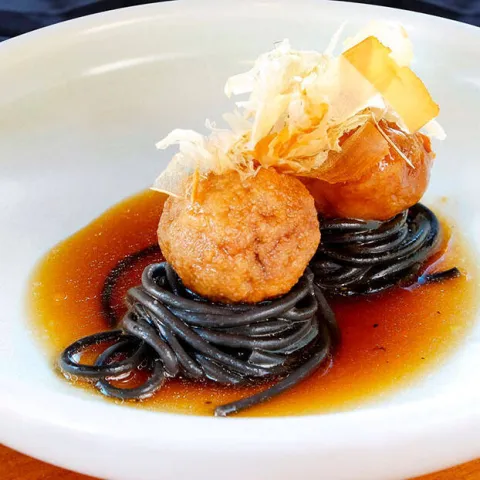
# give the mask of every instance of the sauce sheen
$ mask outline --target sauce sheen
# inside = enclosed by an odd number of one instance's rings
[[[329,300],[337,316],[343,340],[330,367],[317,373],[290,391],[265,404],[250,409],[242,416],[265,416],[296,415],[342,411],[386,397],[402,387],[408,387],[424,373],[439,365],[448,353],[459,345],[472,324],[476,307],[477,277],[472,258],[457,230],[443,222],[443,250],[431,260],[428,271],[438,271],[456,266],[463,272],[461,277],[444,282],[404,289],[396,288],[378,295],[349,299],[341,298]],[[153,191],[147,191],[127,199],[110,209],[84,228],[52,249],[39,264],[33,276],[30,307],[36,334],[47,348],[53,363],[64,348],[79,338],[109,328],[101,308],[101,291],[107,275],[125,256],[156,243],[156,232],[165,197]],[[180,379],[168,380],[152,398],[128,404],[133,406],[170,412],[211,415],[215,407],[263,389],[265,385],[250,387],[233,387],[219,386],[210,382],[196,383]],[[144,266],[164,259],[157,253],[139,261],[120,278],[113,296],[114,309],[120,316],[125,310],[123,299],[127,289],[140,283],[140,276]],[[77,385],[92,389],[88,383],[78,381]]]

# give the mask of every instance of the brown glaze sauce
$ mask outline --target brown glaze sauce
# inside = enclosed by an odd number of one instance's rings
[[[440,363],[447,353],[458,346],[473,321],[476,305],[477,278],[474,263],[457,231],[443,222],[443,249],[430,263],[429,270],[435,271],[457,266],[463,272],[461,277],[441,283],[403,289],[397,288],[379,295],[354,299],[336,299],[331,301],[342,333],[342,343],[328,372],[320,371],[290,391],[265,404],[255,407],[243,414],[247,416],[297,415],[338,411],[353,408],[364,402],[382,398],[398,389],[409,385],[423,373]],[[36,334],[47,346],[53,362],[66,346],[83,336],[106,330],[107,323],[102,313],[100,295],[107,274],[124,257],[156,242],[156,230],[165,197],[155,192],[147,191],[119,203],[81,230],[52,249],[37,267],[32,281],[31,308]],[[196,383],[176,379],[168,381],[162,389],[149,399],[129,404],[169,412],[211,415],[215,406],[243,397],[266,387],[226,387],[207,382]],[[141,272],[147,264],[161,260],[160,254],[153,254],[130,269],[120,280],[113,298],[116,311],[120,315],[125,308],[122,299],[127,289],[140,283]],[[76,383],[90,388],[88,383]]]

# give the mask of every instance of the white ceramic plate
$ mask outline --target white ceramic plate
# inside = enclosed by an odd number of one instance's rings
[[[447,142],[436,145],[438,156],[428,200],[447,194],[450,210],[471,240],[480,238],[480,205],[478,145],[480,134],[480,29],[432,17],[360,5],[338,3],[259,1],[185,1],[127,9],[81,19],[33,33],[0,45],[0,441],[23,452],[64,467],[110,479],[289,479],[398,479],[431,471],[480,456],[480,326],[470,333],[462,348],[442,367],[414,387],[387,400],[346,413],[293,418],[250,419],[246,418],[216,419],[157,413],[117,406],[74,388],[56,377],[31,332],[25,312],[25,294],[29,273],[40,256],[57,242],[71,234],[120,199],[148,185],[168,161],[168,153],[157,153],[153,144],[175,126],[201,128],[205,117],[216,119],[229,108],[221,90],[228,75],[245,70],[248,63],[275,42],[288,36],[298,48],[323,48],[340,23],[348,19],[347,33],[373,18],[401,20],[416,44],[416,68],[442,107],[441,119],[449,135]]]

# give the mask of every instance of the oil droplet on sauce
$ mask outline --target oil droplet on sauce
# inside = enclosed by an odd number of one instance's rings
[[[472,324],[476,308],[477,276],[474,262],[458,232],[443,221],[444,243],[442,251],[432,262],[430,268],[440,270],[456,266],[463,272],[461,277],[441,283],[413,287],[406,289],[396,288],[379,295],[349,299],[340,298],[331,300],[342,334],[342,343],[328,372],[320,371],[290,391],[265,404],[253,408],[242,414],[248,416],[298,415],[346,410],[387,395],[402,387],[409,386],[425,372],[440,364],[447,354],[459,345]],[[54,361],[64,348],[79,338],[108,328],[101,306],[101,291],[107,275],[123,257],[156,243],[156,232],[165,197],[159,193],[147,191],[119,203],[81,230],[52,249],[40,263],[32,277],[30,311],[39,337]],[[209,382],[197,383],[173,378],[151,398],[127,405],[170,412],[211,415],[216,406],[245,396],[266,387],[224,387]],[[155,253],[136,264],[120,278],[113,300],[115,311],[120,315],[125,309],[122,299],[127,289],[140,283],[141,272],[149,263],[162,260],[161,254]],[[76,382],[78,386],[93,389],[88,383]]]

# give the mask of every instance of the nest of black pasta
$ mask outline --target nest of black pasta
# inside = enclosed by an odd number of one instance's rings
[[[279,298],[254,304],[226,304],[212,303],[184,287],[180,279],[168,263],[152,264],[144,270],[141,286],[129,290],[127,297],[128,311],[118,323],[116,330],[96,334],[77,341],[64,350],[60,358],[60,368],[67,373],[95,381],[95,385],[103,395],[125,400],[147,398],[162,386],[167,379],[179,376],[197,381],[207,380],[222,384],[237,385],[274,381],[273,385],[257,394],[227,405],[217,407],[215,413],[224,416],[266,401],[298,383],[316,370],[331,356],[339,338],[335,317],[319,288],[314,284],[312,272],[308,269],[289,293]],[[131,388],[120,388],[111,382],[132,373],[142,364],[147,365],[150,373],[142,385]],[[76,357],[91,345],[109,344],[92,365],[82,364]],[[111,292],[112,283],[107,281],[107,292]],[[118,267],[112,274],[118,279]]]
[[[399,285],[405,285],[418,281],[422,283],[458,276],[460,272],[455,268],[438,274],[419,276],[422,266],[439,248],[441,241],[441,234],[439,222],[435,214],[425,206],[419,203],[386,221],[368,221],[349,219],[321,219],[322,242],[310,264],[317,286],[331,295],[353,296],[377,293]]]

